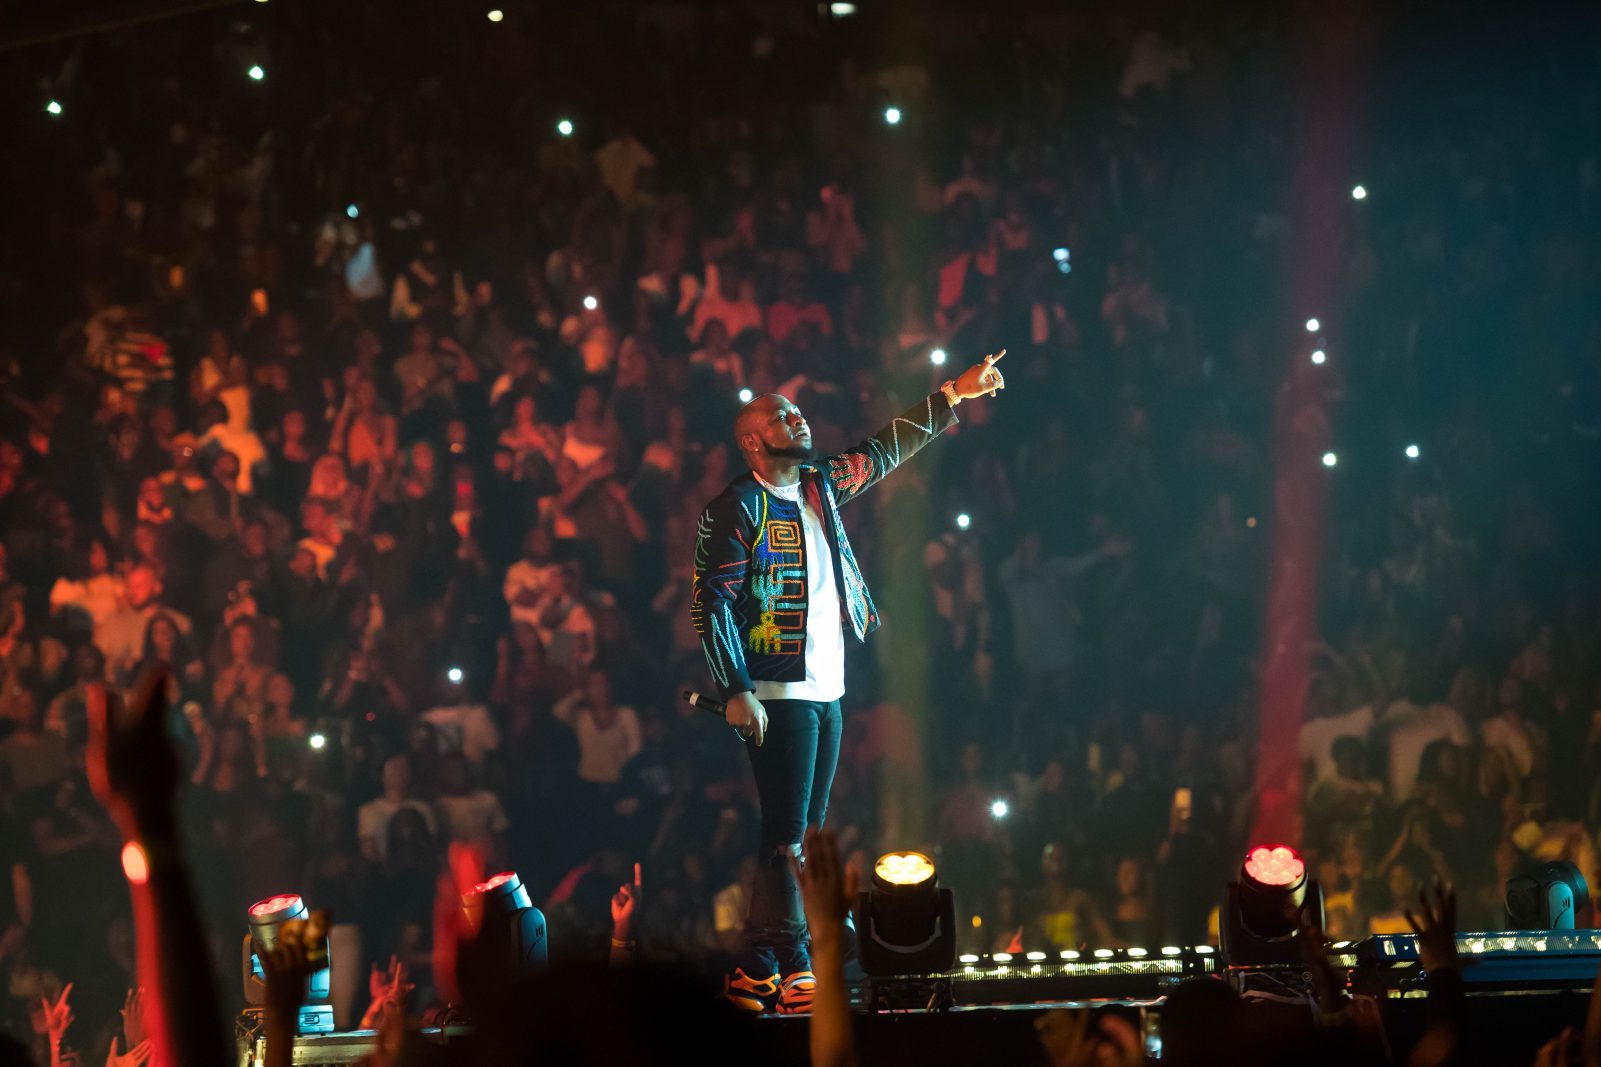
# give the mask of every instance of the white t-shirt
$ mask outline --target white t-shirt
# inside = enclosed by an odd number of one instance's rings
[[[1386,709],[1382,721],[1389,730],[1389,774],[1392,803],[1403,804],[1410,798],[1420,772],[1422,755],[1429,744],[1437,740],[1447,740],[1461,748],[1471,744],[1472,736],[1460,713],[1442,702],[1420,707],[1405,700],[1396,700]]]
[[[509,824],[501,803],[494,793],[483,789],[458,796],[439,796],[435,801],[441,827],[446,837],[451,841],[490,847],[494,836],[505,831]]]
[[[616,784],[626,763],[640,752],[643,746],[642,730],[636,713],[630,706],[615,707],[615,719],[609,728],[601,728],[586,705],[582,691],[577,691],[558,701],[553,709],[553,716],[571,727],[579,743],[580,753],[578,776],[582,781],[599,784]]]
[[[1515,721],[1504,712],[1486,720],[1480,730],[1485,747],[1504,750],[1519,778],[1528,778],[1533,772],[1540,741],[1537,728],[1520,719]]]
[[[826,702],[841,699],[845,690],[845,643],[833,558],[821,518],[808,500],[804,500],[800,483],[790,486],[774,486],[758,478],[770,493],[782,499],[801,504],[801,521],[807,564],[807,625],[805,649],[805,680],[796,682],[774,682],[756,679],[756,698],[761,701],[787,699]]]
[[[1333,742],[1341,736],[1354,736],[1366,743],[1374,722],[1374,712],[1371,705],[1363,705],[1347,712],[1308,720],[1299,730],[1298,748],[1301,759],[1311,761],[1314,766],[1314,780],[1335,778],[1335,763],[1333,757]]]
[[[434,816],[427,804],[420,800],[412,799],[396,802],[381,796],[360,806],[357,812],[359,838],[371,842],[376,858],[381,861],[387,857],[388,829],[392,818],[402,809],[412,809],[422,816],[431,834],[435,828]]]
[[[485,706],[468,704],[453,706],[438,706],[425,712],[421,717],[434,726],[447,751],[461,751],[469,763],[475,766],[480,765],[488,753],[499,748],[500,742],[499,731]]]
[[[556,593],[559,588],[561,569],[556,563],[535,563],[523,558],[508,567],[503,584],[503,592],[513,622],[525,622],[537,629],[539,624],[539,616],[548,598]],[[531,605],[518,604],[518,598],[525,592],[532,592],[538,599]]]

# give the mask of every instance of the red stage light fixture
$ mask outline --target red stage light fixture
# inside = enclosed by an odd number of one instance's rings
[[[247,1006],[259,1007],[265,1004],[265,978],[258,954],[277,948],[280,930],[290,921],[311,919],[311,913],[299,893],[284,893],[263,899],[250,907],[247,913],[248,931],[242,942],[242,965],[244,996]],[[315,969],[308,980],[306,993],[296,1019],[296,1029],[299,1034],[332,1033],[334,1028],[333,1012],[330,1005],[331,973],[329,964],[330,948],[325,935],[319,949],[307,952]]]
[[[1306,863],[1294,847],[1282,844],[1263,844],[1248,849],[1238,879],[1228,885],[1220,926],[1222,954],[1226,964],[1258,966],[1280,964],[1298,965],[1300,949],[1295,942],[1303,916],[1321,928],[1323,921],[1323,895],[1317,880],[1308,878]]]
[[[504,963],[518,969],[542,966],[548,959],[547,929],[543,913],[532,905],[531,896],[515,872],[506,870],[479,883],[462,897],[462,903],[469,929]]]

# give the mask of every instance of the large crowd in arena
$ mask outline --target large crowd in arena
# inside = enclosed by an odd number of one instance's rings
[[[757,808],[741,740],[678,693],[709,689],[689,606],[697,516],[742,467],[729,429],[743,399],[780,392],[802,407],[824,452],[848,446],[982,355],[1005,348],[1008,388],[851,508],[852,539],[884,613],[884,629],[848,650],[845,738],[827,824],[858,867],[889,848],[924,848],[957,894],[963,952],[1214,943],[1220,890],[1245,853],[1261,796],[1257,738],[1282,381],[1317,348],[1333,462],[1304,470],[1327,493],[1300,742],[1304,854],[1326,893],[1329,938],[1408,930],[1403,909],[1436,877],[1456,884],[1464,929],[1500,928],[1504,881],[1533,860],[1570,859],[1593,879],[1601,817],[1601,671],[1596,567],[1601,325],[1601,99],[1577,45],[1536,12],[1515,31],[1543,44],[1538,71],[1462,70],[1499,41],[1486,29],[1449,54],[1376,45],[1349,106],[1369,108],[1347,172],[1318,177],[1336,219],[1328,308],[1289,307],[1300,222],[1288,194],[1307,120],[1290,11],[1183,8],[1146,21],[1113,9],[939,5],[894,31],[868,17],[817,18],[812,5],[585,5],[493,22],[453,5],[245,3],[105,33],[60,48],[47,78],[0,73],[8,97],[58,101],[12,120],[0,260],[0,928],[0,1018],[26,1033],[29,1007],[69,982],[85,1054],[106,1048],[133,977],[133,935],[115,833],[85,779],[88,686],[132,687],[152,663],[173,670],[184,826],[227,1005],[247,906],[287,890],[333,912],[339,1011],[353,1015],[371,964],[404,963],[423,1005],[434,999],[435,897],[453,843],[520,874],[549,920],[552,955],[605,961],[613,896],[639,864],[641,954],[717,970],[737,952],[754,864]],[[1428,38],[1431,15],[1395,11],[1394,40]]]

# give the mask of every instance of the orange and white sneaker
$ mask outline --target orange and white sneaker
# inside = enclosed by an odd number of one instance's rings
[[[777,1010],[784,1014],[797,1014],[810,1012],[816,989],[816,979],[814,973],[808,970],[794,972],[782,978],[781,992],[778,1002]]]
[[[753,977],[747,974],[743,968],[736,968],[732,975],[725,976],[723,995],[726,1000],[739,1010],[753,1014],[759,1014],[774,1011],[780,999],[780,975],[775,973],[765,977]]]

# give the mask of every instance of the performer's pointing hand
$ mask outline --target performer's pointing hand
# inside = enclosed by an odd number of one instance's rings
[[[970,399],[982,396],[992,396],[1005,386],[1004,378],[995,365],[1005,354],[1007,350],[1003,349],[996,353],[987,355],[978,363],[967,369],[953,383],[954,390],[961,399]]]

